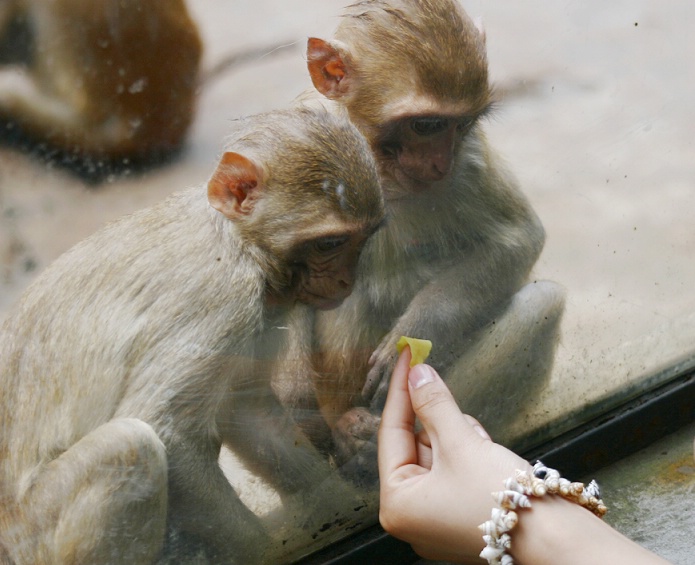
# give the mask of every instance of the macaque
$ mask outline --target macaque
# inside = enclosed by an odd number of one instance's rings
[[[396,342],[403,335],[432,340],[433,348],[429,362],[443,374],[465,410],[479,416],[495,434],[518,413],[518,407],[540,390],[549,377],[564,303],[564,291],[553,282],[529,282],[530,272],[542,249],[545,235],[540,221],[514,179],[487,141],[481,124],[495,102],[489,82],[484,37],[455,0],[365,0],[348,6],[332,42],[310,37],[307,50],[308,68],[316,90],[330,100],[319,102],[336,113],[345,113],[367,138],[378,163],[387,214],[387,225],[369,241],[360,261],[358,282],[352,295],[337,310],[317,313],[315,324],[316,349],[312,367],[304,370],[311,376],[322,414],[332,431],[334,456],[343,463],[375,433],[397,355]],[[301,387],[290,386],[292,375],[279,375],[277,389],[286,392],[289,403],[310,405],[309,400],[293,397]],[[307,431],[319,445],[327,435],[309,425]]]
[[[160,204],[110,224],[60,257],[30,286],[3,325],[0,341],[0,562],[21,565],[37,563],[85,564],[152,563],[160,554],[167,531],[199,541],[213,563],[257,563],[269,540],[261,520],[242,503],[217,464],[223,441],[247,461],[268,457],[286,473],[285,490],[299,489],[316,480],[316,451],[301,435],[272,392],[269,372],[288,312],[298,304],[317,310],[336,307],[351,292],[356,264],[365,241],[382,223],[383,207],[376,166],[366,141],[349,122],[316,109],[297,108],[265,114],[241,121],[208,184],[175,194]]]
[[[0,96],[0,124],[6,136],[16,131],[50,153],[55,152],[68,162],[89,161],[82,168],[86,170],[104,163],[125,166],[168,158],[181,147],[193,116],[202,46],[196,26],[189,16],[183,0],[151,1],[133,0],[4,0],[0,4],[0,53]]]

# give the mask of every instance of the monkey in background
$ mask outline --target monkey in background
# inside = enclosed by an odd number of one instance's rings
[[[102,168],[135,166],[167,159],[181,148],[193,117],[198,73],[202,47],[196,26],[190,17],[183,0],[154,1],[150,0],[3,0],[0,4],[0,92],[0,124],[6,133],[29,139],[34,146],[49,154],[55,153],[87,176],[98,178]]]
[[[205,190],[201,186],[176,194],[156,206],[110,224],[60,257],[29,287],[0,330],[0,562],[15,565],[39,563],[83,564],[152,563],[160,554],[167,531],[200,541],[213,563],[257,563],[270,541],[261,521],[241,501],[220,470],[217,459],[222,442],[228,445],[251,467],[262,458],[283,470],[285,490],[305,488],[330,468],[315,465],[320,456],[298,431],[271,390],[269,367],[276,354],[277,336],[287,314],[297,303],[320,309],[336,307],[351,291],[357,261],[365,241],[382,224],[383,206],[376,167],[368,145],[352,124],[323,111],[296,108],[257,116],[240,123]]]
[[[297,324],[314,324],[314,351],[299,351],[305,340],[286,348],[287,368],[278,371],[275,385],[314,442],[344,466],[349,460],[359,474],[367,464],[376,472],[375,433],[397,355],[395,344],[401,335],[431,339],[434,345],[430,361],[443,375],[464,410],[477,416],[491,432],[500,436],[524,403],[531,401],[549,379],[564,305],[564,290],[552,281],[528,282],[531,270],[542,249],[546,233],[516,181],[487,142],[481,125],[494,100],[489,82],[484,36],[455,0],[364,0],[348,6],[332,41],[310,38],[307,51],[308,67],[315,89],[326,98],[319,103],[347,116],[367,138],[378,163],[387,214],[387,225],[369,241],[360,262],[360,277],[353,293],[337,310],[317,313],[315,323],[302,319]],[[329,430],[309,416],[316,401]],[[312,367],[301,367],[303,359],[312,359]]]

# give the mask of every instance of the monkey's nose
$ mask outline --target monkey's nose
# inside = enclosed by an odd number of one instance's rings
[[[432,156],[430,172],[431,177],[430,180],[436,181],[441,180],[449,174],[452,168],[452,157],[448,155],[442,155],[436,154]]]

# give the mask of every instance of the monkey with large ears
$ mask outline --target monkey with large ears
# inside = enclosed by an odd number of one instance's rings
[[[193,117],[202,46],[196,26],[188,14],[184,0],[150,1],[134,0],[3,0],[0,4],[0,54],[14,50],[14,56],[0,65],[0,123],[5,134],[17,130],[37,144],[78,165],[85,161],[82,169],[86,171],[107,162],[119,166],[150,162],[171,155],[181,147]]]
[[[303,372],[312,376],[320,409],[332,432],[334,454],[343,463],[374,436],[396,358],[396,341],[403,335],[429,339],[434,343],[430,361],[445,377],[465,411],[476,414],[497,435],[548,381],[564,305],[564,291],[554,282],[529,282],[530,272],[544,245],[544,228],[517,183],[485,138],[482,122],[493,104],[483,35],[455,0],[364,0],[347,7],[333,40],[308,39],[307,63],[315,89],[325,97],[321,103],[339,114],[345,113],[367,138],[378,163],[389,222],[367,245],[360,264],[361,276],[353,294],[339,309],[316,316],[314,365]],[[312,400],[295,396],[302,387],[291,385],[294,376],[286,372],[278,377],[278,390],[285,390],[289,403],[310,405]],[[326,441],[313,420],[306,428],[320,443]]]
[[[20,565],[39,563],[83,564],[150,563],[160,554],[167,529],[205,546],[213,563],[256,563],[269,541],[261,521],[240,500],[218,466],[218,453],[224,441],[246,461],[267,457],[287,474],[285,488],[292,491],[315,483],[320,472],[314,448],[302,439],[271,390],[269,367],[275,357],[279,331],[288,312],[298,304],[320,309],[334,308],[351,292],[357,261],[365,241],[382,223],[383,207],[376,168],[366,142],[349,122],[318,110],[298,109],[268,113],[240,122],[206,189],[202,186],[176,194],[156,206],[110,224],[60,257],[30,286],[4,323],[0,339],[0,561]]]

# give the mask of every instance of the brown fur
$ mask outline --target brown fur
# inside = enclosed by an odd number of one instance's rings
[[[353,64],[354,80],[357,85],[345,102],[355,122],[367,127],[379,127],[392,118],[381,113],[387,103],[409,91],[418,95],[430,95],[436,100],[457,102],[466,101],[472,113],[481,113],[489,103],[487,62],[483,39],[458,4],[449,0],[423,0],[416,3],[408,1],[380,1],[358,2],[347,7],[335,36],[337,40],[349,46],[349,61]]]
[[[181,147],[193,117],[202,45],[194,22],[190,18],[183,0],[169,0],[165,2],[143,2],[139,0],[5,0],[4,13],[0,13],[0,43],[12,28],[13,22],[24,22],[31,40],[27,48],[28,56],[0,70],[0,123],[14,125],[35,141],[43,143],[63,153],[86,158],[134,162],[150,160],[168,155]]]

